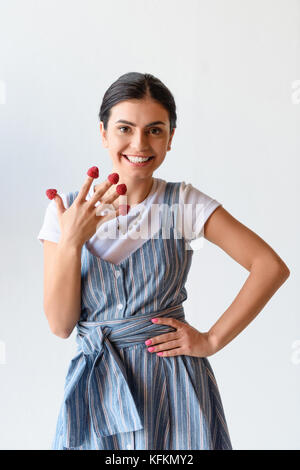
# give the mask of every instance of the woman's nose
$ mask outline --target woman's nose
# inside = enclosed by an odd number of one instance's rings
[[[132,141],[133,147],[135,147],[137,149],[141,149],[140,151],[138,150],[135,151],[140,152],[145,151],[146,147],[147,148],[148,135],[144,135],[146,134],[142,131],[136,131],[134,136],[132,137]]]

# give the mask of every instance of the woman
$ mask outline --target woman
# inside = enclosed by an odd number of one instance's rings
[[[287,266],[268,244],[228,213],[220,203],[185,182],[169,182],[153,177],[154,171],[162,164],[171,144],[176,126],[176,107],[172,94],[161,81],[149,74],[129,73],[120,77],[105,93],[99,115],[102,140],[112,159],[113,169],[106,181],[91,186],[98,174],[97,167],[91,167],[80,190],[59,196],[54,189],[49,191],[48,196],[55,199],[48,206],[43,226],[38,237],[44,244],[44,308],[52,333],[67,339],[76,325],[78,350],[69,367],[52,449],[174,449],[233,449],[216,380],[208,359],[232,340],[251,322],[290,274]],[[185,285],[193,254],[188,242],[202,235],[221,248],[251,273],[229,308],[207,332],[199,332],[186,321],[182,304],[187,298]],[[159,210],[153,215],[153,206]]]

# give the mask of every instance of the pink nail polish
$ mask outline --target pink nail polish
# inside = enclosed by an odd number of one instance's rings
[[[159,320],[156,318],[153,319],[151,319],[151,321],[156,322]]]
[[[150,345],[151,344],[151,340],[150,339],[146,341],[145,342],[146,345]]]

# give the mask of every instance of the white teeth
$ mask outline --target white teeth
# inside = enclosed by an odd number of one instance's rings
[[[134,163],[139,163],[147,161],[152,157],[145,157],[147,158],[139,157],[126,156],[128,159],[129,160]]]

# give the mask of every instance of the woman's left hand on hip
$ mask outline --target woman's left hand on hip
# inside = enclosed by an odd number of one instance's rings
[[[157,355],[166,357],[182,355],[186,355],[198,357],[206,357],[215,353],[214,347],[208,332],[202,333],[190,325],[174,318],[166,317],[158,317],[156,324],[166,324],[176,329],[176,331],[158,335],[150,339],[152,344],[148,344],[149,338],[145,343],[150,353],[156,353]]]

